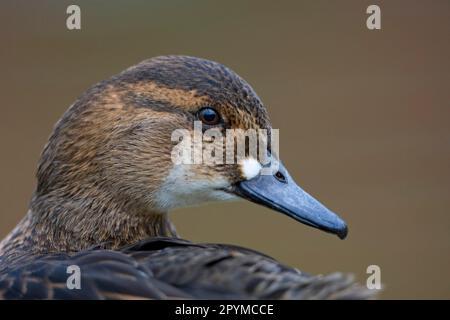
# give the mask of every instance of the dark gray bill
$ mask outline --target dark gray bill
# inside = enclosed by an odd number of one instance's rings
[[[250,180],[239,182],[236,186],[235,193],[241,197],[283,213],[300,222],[327,232],[335,234],[342,239],[346,238],[348,230],[346,223],[337,215],[328,209],[306,192],[298,186],[280,162],[278,173],[274,175],[260,175]]]

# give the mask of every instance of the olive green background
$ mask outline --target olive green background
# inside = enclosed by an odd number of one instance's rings
[[[216,60],[232,68],[251,83],[269,109],[274,128],[280,128],[281,158],[299,184],[344,218],[350,227],[349,237],[344,241],[298,223],[280,214],[244,201],[178,210],[172,216],[182,236],[195,241],[232,243],[254,248],[307,272],[324,273],[340,270],[355,273],[360,281],[365,282],[367,265],[380,265],[385,298],[450,298],[450,4],[449,0],[413,1],[213,1],[14,1],[0,2],[0,88],[1,92],[0,141],[0,237],[6,235],[25,213],[35,184],[34,173],[41,150],[56,121],[70,104],[88,87],[144,59],[163,54],[185,54]],[[72,3],[80,4],[82,12],[82,31],[68,31],[65,26],[66,7]],[[366,9],[369,4],[379,4],[382,11],[382,31],[370,31],[365,27]]]

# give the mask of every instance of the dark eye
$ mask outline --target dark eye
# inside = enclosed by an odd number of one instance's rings
[[[215,125],[219,123],[221,119],[220,116],[217,111],[211,108],[207,107],[202,109],[198,112],[198,117],[204,124],[211,125]]]

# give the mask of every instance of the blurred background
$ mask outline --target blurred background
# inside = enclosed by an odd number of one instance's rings
[[[35,183],[34,173],[40,153],[54,124],[72,102],[91,85],[147,58],[167,54],[186,54],[216,60],[232,68],[250,83],[268,107],[274,128],[280,128],[280,155],[299,184],[346,220],[350,230],[348,238],[343,240],[297,223],[283,215],[247,202],[229,203],[180,210],[171,214],[181,236],[194,241],[232,243],[257,249],[301,270],[313,273],[344,271],[353,273],[365,284],[367,265],[380,265],[385,298],[450,298],[450,4],[449,0],[419,1],[225,1],[1,1],[0,8],[0,109],[0,237],[4,237],[25,214]],[[366,9],[371,3],[381,6],[382,30],[372,32],[366,28]],[[81,31],[66,30],[66,7],[74,2],[81,7]]]

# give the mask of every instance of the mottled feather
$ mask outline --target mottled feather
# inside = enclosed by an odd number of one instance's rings
[[[325,276],[313,276],[285,266],[271,258],[255,251],[231,245],[207,244],[196,244],[176,238],[153,238],[115,251],[95,248],[72,255],[62,253],[32,257],[11,268],[0,276],[0,297],[7,299],[196,299],[358,299],[371,297],[371,292],[354,283],[349,275],[336,273]],[[69,276],[66,271],[69,265],[79,265],[81,272],[81,289],[67,289],[66,282]]]

